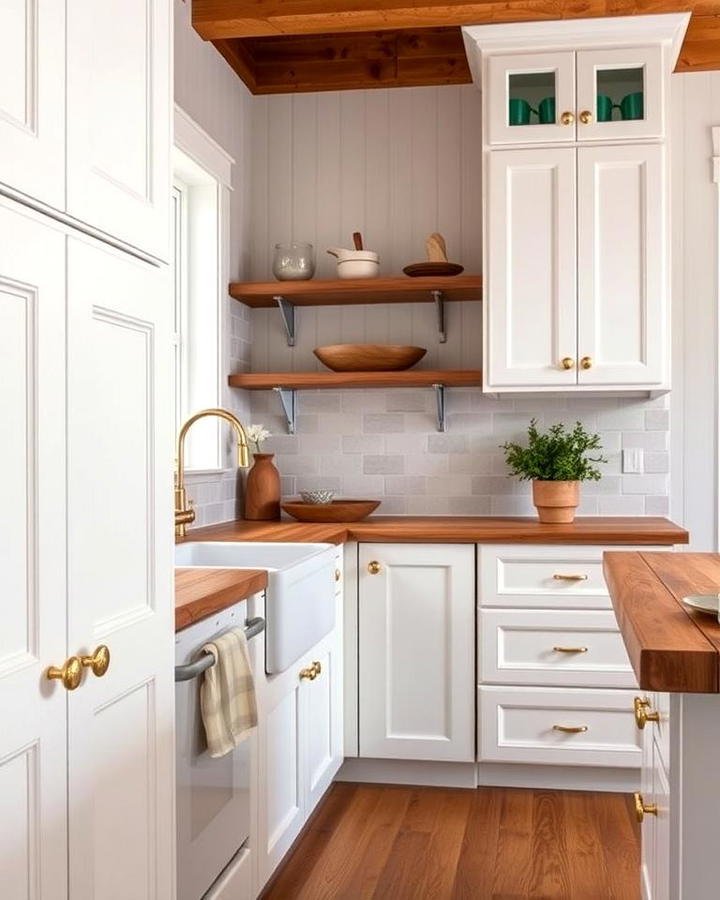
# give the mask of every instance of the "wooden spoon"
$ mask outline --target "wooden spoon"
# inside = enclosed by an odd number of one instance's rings
[[[362,234],[359,232],[353,232],[353,238],[354,246],[356,251],[361,251],[364,249],[363,245]]]

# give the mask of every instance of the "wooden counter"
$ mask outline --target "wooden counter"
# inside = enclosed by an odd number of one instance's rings
[[[179,631],[236,603],[267,587],[267,572],[262,570],[175,568],[175,631]]]
[[[687,544],[688,532],[662,517],[579,517],[572,525],[543,525],[534,518],[510,517],[411,517],[375,516],[356,523],[324,524],[306,524],[289,521],[261,522],[236,521],[191,530],[184,540],[322,542],[340,544],[348,541],[379,542],[565,544],[664,545]]]
[[[682,604],[682,598],[692,594],[717,593],[720,589],[720,555],[707,553],[607,552],[604,558],[604,572],[621,632],[640,687],[651,691],[720,693],[720,625],[715,617],[691,610]]]

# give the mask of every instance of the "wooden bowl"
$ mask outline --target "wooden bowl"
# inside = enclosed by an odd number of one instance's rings
[[[445,262],[428,262],[430,261],[407,265],[402,271],[408,276],[413,277],[448,277],[458,275],[464,271],[464,267],[460,264]]]
[[[352,522],[362,520],[375,510],[380,504],[380,500],[361,500],[339,499],[327,504],[310,504],[299,501],[289,501],[282,504],[282,509],[297,520],[303,522],[329,523],[340,522]]]
[[[419,361],[427,352],[425,348],[401,345],[345,344],[318,347],[313,351],[317,358],[332,371],[343,372],[382,371],[396,371],[409,369]]]

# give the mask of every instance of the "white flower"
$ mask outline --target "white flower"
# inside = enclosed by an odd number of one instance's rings
[[[249,441],[253,443],[259,448],[262,443],[272,435],[262,424],[252,424],[247,430],[247,436]]]

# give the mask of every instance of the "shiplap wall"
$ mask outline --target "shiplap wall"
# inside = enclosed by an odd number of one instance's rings
[[[468,272],[481,272],[481,218],[480,95],[472,85],[255,98],[253,114],[251,269],[253,280],[271,279],[272,246],[279,241],[311,241],[318,250],[318,276],[332,278],[335,261],[324,252],[327,247],[350,246],[353,230],[362,230],[367,248],[379,250],[383,274],[398,274],[407,263],[423,259],[425,238],[436,229],[446,236],[450,258],[463,264]],[[384,498],[380,512],[399,514],[533,514],[528,486],[507,478],[500,442],[522,437],[532,415],[543,425],[579,420],[601,434],[608,459],[602,482],[584,486],[582,514],[664,514],[668,512],[669,416],[665,397],[656,400],[568,397],[490,400],[477,389],[448,389],[448,434],[436,434],[433,391],[299,391],[298,435],[286,436],[278,399],[267,392],[251,394],[251,415],[276,433],[267,448],[276,451],[285,493],[322,486],[346,495]],[[289,348],[276,310],[254,310],[251,361],[253,371],[321,369],[311,350],[320,344],[346,342],[409,343],[429,348],[419,367],[481,367],[481,306],[477,303],[452,303],[447,308],[447,344],[439,344],[432,304],[304,308],[296,310],[297,345]],[[645,452],[645,474],[621,474],[622,447],[642,447]]]

